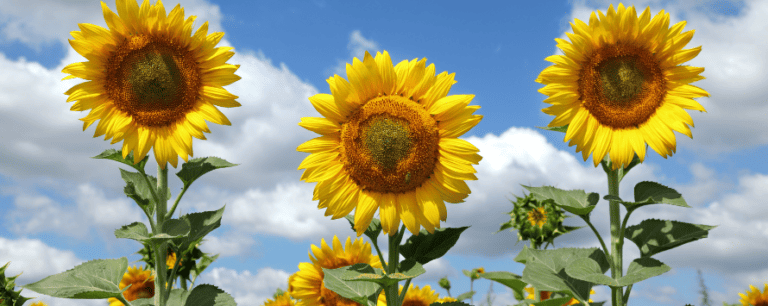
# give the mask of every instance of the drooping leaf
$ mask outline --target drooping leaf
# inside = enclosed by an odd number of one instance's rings
[[[584,190],[564,190],[550,186],[536,187],[532,187],[521,185],[533,194],[536,199],[540,201],[551,199],[559,206],[571,213],[577,215],[587,215],[592,211],[599,200],[599,195],[596,193],[591,193],[587,194]]]
[[[660,275],[672,269],[670,267],[655,259],[647,257],[642,257],[634,260],[629,265],[626,275],[619,279],[618,284],[620,286],[625,286],[642,281],[646,279]]]
[[[204,158],[198,158],[190,160],[182,165],[182,168],[176,175],[181,179],[185,186],[189,186],[197,179],[206,173],[217,169],[235,166],[239,164],[232,164],[223,159],[216,157],[206,157]]]
[[[400,247],[400,253],[407,259],[413,259],[423,265],[430,261],[441,257],[447,253],[455,244],[458,240],[462,232],[469,226],[457,228],[445,228],[435,229],[432,235],[424,229],[420,231],[418,236],[414,235],[408,238],[405,244]]]
[[[708,236],[708,231],[718,226],[701,225],[669,220],[647,219],[636,225],[630,226],[625,229],[625,237],[635,243],[641,251],[641,257],[649,257],[653,255]]]
[[[476,292],[474,291],[469,291],[459,295],[456,297],[457,301],[463,301],[472,298],[473,296]]]
[[[184,304],[178,304],[170,303],[170,299],[168,305],[200,306],[235,306],[237,305],[233,297],[221,289],[213,285],[207,284],[202,284],[194,287],[191,292],[187,295],[185,300],[183,300],[184,294],[177,294],[179,299],[178,302],[184,302]],[[181,290],[180,288],[175,290]]]
[[[148,160],[148,155],[143,158],[139,163],[135,164],[133,162],[133,152],[129,152],[125,158],[122,157],[122,151],[120,150],[109,149],[96,156],[91,158],[98,159],[107,159],[117,161],[124,164],[130,166],[140,172],[144,173],[144,168]]]
[[[491,272],[481,273],[479,276],[482,278],[488,279],[502,284],[508,287],[514,291],[516,296],[523,296],[524,289],[528,283],[522,281],[522,276],[517,275],[509,272],[501,271],[497,272]]]
[[[635,195],[635,201],[634,205],[638,205],[657,204],[655,203],[674,205],[682,207],[690,208],[680,193],[673,189],[656,182],[648,181],[644,181],[638,183],[635,187],[634,193]]]

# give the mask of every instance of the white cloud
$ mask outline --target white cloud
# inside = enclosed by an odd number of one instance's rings
[[[214,268],[209,272],[202,274],[199,281],[196,281],[196,285],[205,283],[215,285],[235,298],[237,305],[251,305],[255,306],[264,304],[267,299],[273,299],[272,296],[277,288],[287,290],[287,286],[288,278],[290,274],[282,270],[277,270],[269,268],[262,268],[254,275],[248,270],[240,272],[225,268]]]
[[[357,58],[361,61],[364,57],[365,51],[367,51],[373,56],[382,51],[376,42],[363,36],[360,30],[354,30],[350,35],[350,39],[347,48],[349,51],[349,57],[346,59],[338,59],[336,65],[331,72],[332,73],[346,78],[346,63],[352,64],[353,58]]]

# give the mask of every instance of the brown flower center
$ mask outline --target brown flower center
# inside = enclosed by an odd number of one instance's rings
[[[437,160],[439,137],[437,124],[421,105],[407,98],[399,96],[380,96],[369,101],[350,117],[349,121],[342,125],[341,139],[344,168],[353,180],[364,189],[385,193],[402,193],[410,191],[421,185],[432,174]]]
[[[584,106],[600,123],[615,129],[635,128],[648,120],[662,104],[666,94],[666,81],[655,55],[649,52],[646,48],[625,42],[618,42],[597,48],[585,61],[580,72],[578,82],[578,91]]]
[[[133,121],[142,126],[168,126],[185,116],[194,107],[201,84],[198,65],[193,54],[174,40],[158,36],[136,35],[128,38],[118,45],[107,62],[106,67],[105,87],[109,97],[118,109],[131,116]]]
[[[538,222],[540,228],[543,227],[543,224],[546,219],[546,213],[544,209],[542,208],[537,208],[530,211],[529,210],[528,217],[530,223],[531,221],[531,225],[535,227]]]

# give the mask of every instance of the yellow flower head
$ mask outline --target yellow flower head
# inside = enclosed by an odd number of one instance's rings
[[[765,283],[763,292],[761,293],[759,289],[750,284],[751,291],[747,289],[747,295],[740,293],[741,298],[739,302],[741,302],[743,306],[768,306],[768,283]]]
[[[202,132],[211,133],[204,120],[230,126],[229,120],[214,106],[227,107],[241,106],[234,96],[221,87],[241,79],[234,73],[240,66],[224,63],[234,55],[230,47],[213,48],[224,35],[219,32],[207,35],[208,25],[207,21],[190,37],[195,16],[184,19],[184,10],[178,4],[167,16],[161,0],[154,5],[144,0],[140,8],[135,0],[116,0],[117,15],[101,2],[104,17],[109,29],[90,24],[79,24],[80,31],[69,32],[75,39],[69,41],[74,50],[86,58],[88,62],[74,63],[65,67],[62,72],[69,74],[64,80],[77,77],[88,81],[74,86],[64,93],[68,96],[67,102],[76,101],[70,110],[77,111],[92,110],[83,120],[83,130],[99,119],[94,138],[105,134],[105,140],[113,137],[112,144],[123,141],[122,151],[123,159],[133,150],[134,163],[141,161],[152,147],[159,166],[164,169],[167,161],[176,168],[178,155],[185,161],[193,155],[192,138],[205,139]]]
[[[275,300],[268,299],[263,306],[293,306],[295,305],[295,301],[291,300],[290,293],[286,291],[281,295],[276,297]]]
[[[321,238],[321,248],[311,244],[312,251],[308,254],[312,263],[303,262],[298,265],[299,271],[289,277],[288,291],[292,297],[298,300],[297,306],[357,306],[356,302],[339,296],[325,287],[323,283],[324,273],[322,268],[333,269],[360,263],[366,263],[381,270],[382,266],[378,257],[371,254],[370,243],[364,242],[361,237],[352,243],[351,236],[347,240],[343,248],[338,238],[333,236],[333,250],[326,244],[325,240]]]
[[[412,283],[411,283],[408,290],[403,298],[402,305],[407,306],[428,306],[435,302],[448,302],[451,300],[456,301],[454,298],[447,297],[440,299],[438,294],[428,285],[426,285],[420,289]],[[377,306],[387,306],[385,291],[382,291],[379,296],[377,302]],[[399,285],[398,295],[402,293],[403,285]]]
[[[608,153],[615,169],[628,166],[636,153],[641,163],[646,155],[646,142],[652,149],[665,158],[677,150],[673,130],[692,137],[688,124],[693,127],[693,120],[683,109],[706,110],[692,98],[710,96],[705,90],[689,84],[702,79],[703,68],[679,65],[694,58],[702,48],[682,49],[693,37],[694,31],[681,32],[687,22],[683,21],[669,27],[669,14],[662,11],[652,18],[648,7],[638,18],[634,6],[626,7],[620,3],[616,9],[610,4],[606,15],[599,11],[591,13],[589,25],[577,19],[571,24],[574,33],[566,33],[570,41],[555,39],[565,55],[553,55],[544,59],[555,64],[542,70],[536,81],[546,85],[538,91],[550,97],[543,101],[553,105],[543,110],[547,114],[556,116],[548,126],[553,127],[568,126],[564,140],[576,145],[586,161],[591,152],[595,167]]]
[[[346,66],[348,81],[337,75],[327,79],[332,94],[318,94],[310,97],[310,101],[323,118],[306,117],[298,125],[322,135],[299,146],[298,151],[311,153],[297,168],[305,170],[301,179],[310,182],[317,182],[313,200],[320,200],[318,208],[327,208],[325,215],[336,219],[346,216],[355,208],[354,224],[359,237],[368,226],[374,214],[378,209],[383,232],[393,235],[399,230],[400,220],[413,235],[418,235],[421,225],[431,234],[447,216],[444,202],[461,203],[471,192],[464,180],[476,180],[473,164],[478,164],[481,159],[477,148],[468,142],[458,138],[478,123],[483,116],[472,113],[481,107],[468,105],[475,95],[446,95],[454,82],[454,74],[442,73],[436,76],[434,64],[426,65],[426,59],[405,61],[393,66],[388,53],[384,51],[373,58],[367,51],[362,62],[355,57],[352,64]]]
[[[145,271],[142,266],[138,268],[134,267],[128,267],[128,271],[124,275],[119,285],[120,290],[130,285],[132,286],[122,293],[128,302],[141,298],[150,298],[154,297],[155,289],[155,285],[154,281],[155,277],[153,272],[149,270]],[[108,300],[109,306],[123,306],[123,303],[115,298],[109,298]]]

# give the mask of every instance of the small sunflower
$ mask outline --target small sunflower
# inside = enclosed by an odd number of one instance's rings
[[[768,283],[765,283],[763,291],[761,295],[761,291],[752,285],[750,285],[751,291],[747,290],[747,295],[740,293],[741,298],[739,302],[741,302],[743,306],[750,306],[748,305],[757,306],[768,306]]]
[[[48,305],[41,301],[36,301],[38,302],[35,302],[29,306],[48,306]]]
[[[546,85],[538,91],[550,97],[543,101],[553,105],[543,110],[547,114],[557,116],[547,126],[552,127],[568,126],[564,140],[577,145],[577,152],[581,151],[585,161],[592,152],[595,167],[608,153],[615,169],[628,166],[636,153],[642,163],[646,154],[646,142],[652,149],[665,158],[677,150],[673,130],[693,138],[688,125],[693,126],[693,120],[684,109],[706,111],[701,105],[691,98],[710,96],[706,91],[689,84],[702,79],[703,68],[679,65],[698,55],[702,48],[682,49],[693,37],[694,30],[681,33],[686,23],[682,21],[669,28],[669,14],[662,10],[652,20],[649,7],[637,18],[634,6],[626,8],[620,3],[616,11],[611,4],[605,16],[600,10],[592,13],[588,25],[577,18],[571,25],[574,33],[566,33],[571,42],[555,38],[565,55],[553,55],[545,59],[555,64],[543,70],[536,81]]]
[[[349,236],[343,248],[337,236],[333,236],[333,250],[326,244],[325,240],[321,238],[321,248],[311,244],[312,251],[309,255],[312,263],[303,262],[298,265],[299,271],[289,277],[288,293],[294,298],[300,301],[295,304],[299,306],[358,306],[356,302],[339,296],[334,292],[324,287],[323,281],[324,275],[322,268],[333,269],[360,263],[366,263],[373,267],[383,269],[378,256],[371,254],[371,248],[369,243],[365,242],[360,238],[353,242]]]
[[[535,299],[534,292],[534,288],[532,287],[527,287],[523,289],[525,290],[529,293],[526,297],[526,299],[534,300]],[[547,291],[541,291],[540,294],[541,294],[541,298],[540,300],[542,301],[550,299],[551,292]],[[580,302],[574,298],[573,298],[568,302],[562,305],[564,306],[569,305],[580,304]],[[590,295],[596,294],[596,293],[592,288],[590,291]],[[594,301],[591,299],[587,301],[591,303]]]
[[[121,290],[129,285],[133,285],[122,293],[128,302],[143,298],[150,298],[154,297],[155,290],[154,275],[151,270],[144,270],[142,266],[137,268],[135,267],[128,267],[128,271],[124,275],[119,285]],[[109,298],[108,300],[109,306],[123,306],[122,302],[115,298]]]
[[[435,302],[442,303],[455,302],[458,300],[452,297],[442,297],[444,298],[440,298]]]
[[[293,306],[296,304],[294,300],[291,299],[290,294],[290,293],[286,291],[281,295],[277,296],[274,300],[269,299],[265,302],[264,306]]]
[[[322,135],[299,146],[298,151],[312,153],[299,165],[298,169],[307,169],[300,178],[308,182],[318,182],[315,188],[313,200],[320,200],[318,208],[327,208],[325,216],[333,215],[333,219],[344,217],[355,209],[355,227],[358,237],[367,228],[374,214],[378,210],[384,232],[393,235],[397,232],[401,221],[413,235],[418,235],[421,225],[431,234],[447,216],[444,202],[461,203],[471,191],[463,180],[477,180],[473,166],[482,159],[476,147],[464,140],[456,138],[464,134],[481,120],[482,116],[472,114],[481,107],[468,105],[475,95],[446,95],[454,82],[454,74],[442,73],[436,76],[434,64],[426,66],[426,59],[403,61],[393,67],[389,53],[376,53],[375,60],[367,51],[362,62],[356,58],[346,66],[348,81],[337,75],[327,79],[332,94],[318,94],[308,98],[323,118],[304,117],[299,125]]]
[[[169,269],[173,269],[173,266],[177,259],[176,255],[175,253],[171,251],[172,252],[168,252],[166,263],[167,268]],[[181,266],[183,262],[183,258],[182,260],[179,260],[179,264],[177,265]]]
[[[440,298],[438,294],[428,285],[426,285],[420,289],[412,283],[411,283],[408,290],[405,295],[402,302],[402,306],[428,306],[433,303],[438,302],[445,302],[456,301],[456,299],[449,297]],[[387,306],[385,291],[382,291],[377,301],[377,306]],[[399,285],[398,295],[402,293],[403,285]]]
[[[528,212],[528,219],[531,224],[531,226],[537,226],[542,229],[547,220],[547,213],[545,208],[543,207],[538,207]]]
[[[237,107],[236,97],[221,87],[241,79],[234,73],[240,66],[224,63],[234,55],[230,47],[213,48],[224,36],[220,31],[206,36],[208,25],[207,21],[190,37],[195,16],[184,19],[184,10],[178,4],[167,16],[160,0],[154,6],[144,0],[140,8],[135,0],[116,0],[117,15],[101,2],[104,17],[109,29],[90,24],[79,24],[80,31],[69,32],[75,39],[69,41],[74,50],[90,61],[67,65],[61,72],[71,74],[62,80],[78,77],[89,81],[74,86],[64,93],[68,96],[67,102],[78,101],[71,107],[72,111],[92,110],[82,120],[84,130],[99,119],[94,138],[105,134],[105,140],[113,137],[112,144],[123,141],[122,152],[124,159],[130,151],[134,151],[134,163],[139,163],[152,147],[159,166],[164,169],[167,161],[176,168],[178,155],[185,161],[193,154],[191,138],[206,139],[202,132],[211,133],[204,120],[230,126],[229,120],[216,107]]]

